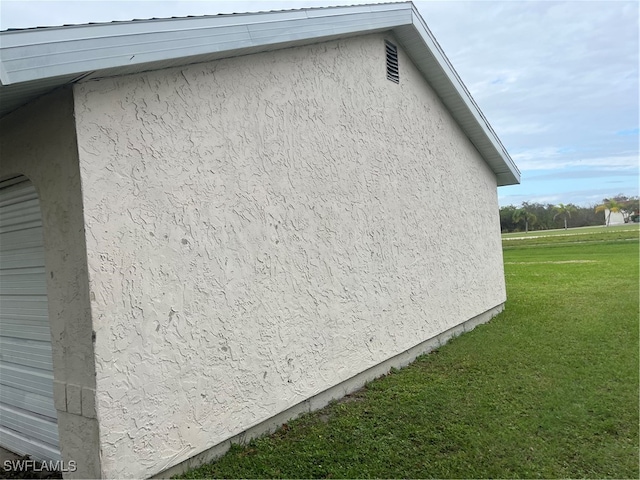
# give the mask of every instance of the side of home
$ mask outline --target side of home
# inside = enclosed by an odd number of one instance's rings
[[[254,434],[349,391],[393,365],[401,365],[450,335],[488,319],[501,310],[506,298],[496,188],[519,181],[519,172],[411,3],[179,19],[172,19],[2,32],[0,109],[0,340],[4,352],[0,359],[0,445],[21,453],[78,465],[64,477],[145,477],[174,471],[213,455],[239,435]]]
[[[96,379],[103,472],[122,477],[137,464],[143,477],[202,451],[452,327],[505,302],[495,176],[401,49],[399,56],[399,85],[387,79],[385,42],[394,38],[379,34],[159,71],[79,83],[74,90],[96,360]],[[448,222],[449,211],[460,212],[460,222]]]

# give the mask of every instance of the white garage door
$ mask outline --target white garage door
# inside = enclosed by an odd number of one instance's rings
[[[29,454],[32,458],[40,460],[60,460],[56,412],[53,402],[53,377],[50,327],[48,318],[42,223],[38,197],[32,185],[24,176],[0,183],[0,445],[19,454]]]

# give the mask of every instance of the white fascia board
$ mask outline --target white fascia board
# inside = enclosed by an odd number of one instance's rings
[[[411,3],[397,3],[378,8],[374,5],[262,13],[123,22],[1,32],[0,61],[2,65],[0,76],[3,86],[71,74],[80,74],[117,67],[141,65],[207,54],[262,46],[266,47],[298,40],[311,41],[334,35],[345,35],[392,28],[398,25],[411,23]]]

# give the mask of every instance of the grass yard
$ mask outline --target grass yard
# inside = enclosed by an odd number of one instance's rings
[[[236,446],[217,462],[186,473],[185,478],[219,477],[230,478],[562,478],[639,478],[639,373],[639,333],[638,232],[631,231],[585,241],[581,235],[566,237],[559,245],[532,239],[505,242],[504,260],[509,300],[504,313],[406,367],[368,385],[365,389],[318,412],[298,418],[272,436],[258,439],[246,446]]]
[[[530,240],[536,238],[545,238],[545,242],[554,241],[564,241],[569,243],[590,241],[599,238],[614,239],[622,234],[630,232],[635,232],[635,238],[640,231],[640,223],[628,223],[623,225],[615,225],[608,227],[601,225],[593,227],[582,227],[565,229],[547,230],[533,230],[527,233],[523,232],[507,233],[502,234],[502,239],[504,243],[511,245],[511,241],[524,240]],[[553,240],[547,237],[561,237]]]

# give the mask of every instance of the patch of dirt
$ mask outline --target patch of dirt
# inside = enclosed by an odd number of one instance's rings
[[[364,388],[362,388],[358,390],[341,398],[336,401],[337,404],[343,403],[347,403],[358,402],[364,400],[364,396],[362,392],[363,392]]]
[[[331,415],[325,414],[324,413],[320,415],[319,414],[318,418],[321,422],[326,423],[328,423],[331,417],[329,416]]]

